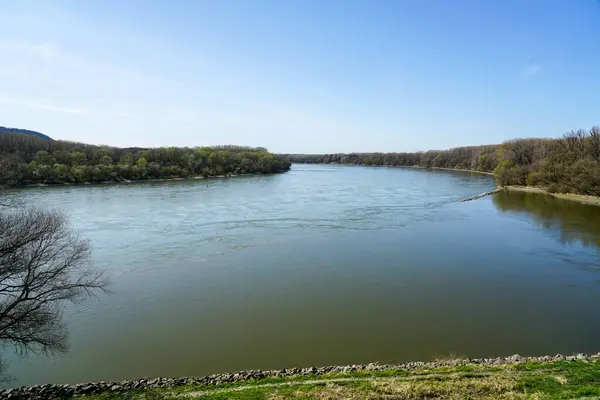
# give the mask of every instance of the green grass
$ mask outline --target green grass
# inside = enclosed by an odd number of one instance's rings
[[[343,399],[353,400],[364,399],[408,400],[425,399],[563,399],[600,398],[600,362],[573,361],[567,362],[508,364],[497,366],[468,365],[444,366],[435,368],[425,367],[409,371],[404,370],[366,371],[282,378],[273,378],[208,386],[188,385],[171,389],[138,391],[122,394],[107,394],[81,397],[82,400],[125,400],[144,399],[148,400],[187,399],[221,400],[228,399],[255,400],[308,399],[312,400]]]

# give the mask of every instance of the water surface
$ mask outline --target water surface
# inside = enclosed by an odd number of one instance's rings
[[[69,354],[52,359],[36,357],[10,361],[9,372],[18,379],[12,385],[125,379],[146,376],[185,376],[247,369],[398,361],[430,358],[452,354],[475,357],[515,354],[530,355],[600,351],[600,208],[529,193],[504,193],[461,204],[459,200],[494,188],[490,175],[414,169],[311,165],[294,165],[291,172],[280,175],[201,181],[29,189],[10,192],[29,203],[66,210],[77,230],[91,241],[95,266],[106,270],[112,281],[113,296],[88,301],[65,314],[71,334]]]

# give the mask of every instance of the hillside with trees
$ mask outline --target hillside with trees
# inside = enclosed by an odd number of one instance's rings
[[[410,153],[376,153],[320,154],[313,155],[301,154],[291,154],[287,155],[293,163],[333,163],[375,166],[389,166],[462,169],[494,173],[499,185],[525,185],[541,187],[551,192],[572,193],[600,196],[600,127],[594,127],[589,130],[580,130],[568,132],[558,139],[548,139],[532,138],[510,140],[498,145],[459,147],[447,150]]]
[[[73,183],[182,178],[201,176],[205,177],[242,174],[263,174],[284,172],[290,169],[289,159],[270,153],[265,148],[237,146],[146,148],[121,148],[45,139],[33,135],[13,134],[2,134],[0,138],[0,163],[3,170],[3,180],[0,184],[17,185],[41,183],[46,184]]]
[[[42,133],[36,131],[24,129],[14,128],[12,128],[0,126],[0,135],[5,134],[17,134],[32,135],[43,139],[52,140],[50,137]]]

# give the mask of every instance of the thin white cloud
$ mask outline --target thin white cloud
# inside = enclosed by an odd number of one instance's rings
[[[20,107],[32,109],[45,110],[53,112],[71,114],[77,114],[82,113],[81,109],[67,107],[44,103],[29,99],[10,98],[6,97],[0,97],[0,104],[4,104],[4,105]]]
[[[61,73],[68,73],[75,72],[77,76],[85,76],[91,79],[102,77],[112,80],[117,80],[142,84],[163,84],[184,86],[180,81],[150,75],[104,63],[100,61],[87,59],[65,49],[55,42],[31,42],[0,39],[0,52],[5,53],[9,59],[20,61],[25,65],[35,68],[35,71],[39,71],[39,65],[35,64],[40,61],[47,67],[53,67],[52,71],[59,69]]]
[[[525,67],[521,72],[521,74],[522,78],[526,79],[531,78],[536,75],[540,73],[542,70],[542,66],[538,64],[530,64]]]

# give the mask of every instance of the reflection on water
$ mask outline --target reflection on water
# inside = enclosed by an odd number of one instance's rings
[[[525,192],[503,191],[493,196],[493,202],[501,211],[509,213],[520,213],[525,214],[540,227],[548,231],[562,243],[580,242],[587,246],[594,246],[600,248],[600,207],[561,199],[548,195]]]

